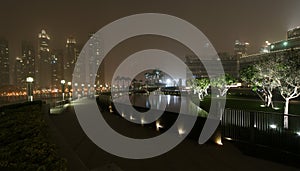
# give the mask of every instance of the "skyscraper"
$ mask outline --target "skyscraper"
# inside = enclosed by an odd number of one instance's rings
[[[78,58],[79,53],[76,42],[75,38],[71,37],[70,36],[67,40],[66,46],[66,50],[65,57],[63,60],[64,70],[64,79],[68,81],[71,81],[72,79],[72,75],[76,61],[77,61],[77,56]]]
[[[247,55],[248,47],[249,47],[249,43],[245,42],[241,42],[238,40],[236,40],[234,46],[234,51],[235,55],[239,58],[243,57]]]
[[[51,57],[49,45],[50,39],[49,35],[47,34],[45,30],[42,30],[41,33],[38,34],[38,65],[36,75],[37,73],[37,78],[36,82],[38,87],[42,89],[45,88],[51,88],[51,74],[52,76],[51,69]]]
[[[25,78],[30,76],[31,77],[35,78],[35,52],[34,47],[32,43],[26,41],[22,41],[22,60],[24,64],[23,73],[24,71],[24,81],[25,79]]]
[[[23,68],[24,70],[24,63],[21,57],[16,57],[15,66],[14,71],[15,69],[15,85],[22,88],[25,86],[25,78],[26,80],[25,76]]]
[[[61,85],[60,81],[64,79],[63,74],[64,74],[63,70],[63,59],[64,57],[63,50],[53,50],[51,56],[51,82],[52,88],[56,89],[60,89],[61,88],[60,83]]]
[[[6,39],[2,38],[0,38],[0,86],[7,85],[9,85],[10,81],[10,78],[9,73],[10,75],[9,68],[9,54],[8,41]]]
[[[21,57],[16,57],[14,72],[15,72],[15,85],[21,88],[23,88],[27,85],[26,84],[25,82],[27,77],[33,77],[35,81],[35,52],[33,44],[27,41],[22,41],[21,50]]]

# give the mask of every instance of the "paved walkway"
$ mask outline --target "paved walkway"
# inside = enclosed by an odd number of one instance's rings
[[[106,152],[99,148],[89,140],[82,130],[78,122],[72,106],[68,106],[61,114],[50,115],[50,119],[56,128],[63,145],[58,145],[62,148],[67,149],[62,151],[69,160],[70,170],[91,170],[96,171],[100,170],[127,171],[148,171],[157,170],[172,171],[176,170],[180,171],[184,170],[189,171],[209,170],[236,171],[242,170],[249,171],[257,170],[288,171],[298,170],[295,168],[251,157],[244,155],[235,147],[229,142],[224,142],[224,146],[219,146],[212,144],[198,145],[195,141],[187,139],[174,149],[163,155],[154,158],[142,160],[134,160],[119,158]],[[128,133],[133,136],[140,137],[157,135],[158,133],[154,129],[146,128],[133,124],[115,115],[108,113],[104,113],[104,117],[113,128],[124,133]],[[79,164],[77,163],[83,163],[86,167],[73,167]]]

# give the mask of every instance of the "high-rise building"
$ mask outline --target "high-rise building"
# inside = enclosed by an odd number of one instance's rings
[[[72,79],[72,75],[76,61],[77,61],[77,57],[79,56],[79,52],[77,46],[75,38],[71,37],[70,36],[67,40],[66,46],[66,50],[65,57],[63,60],[64,72],[64,79],[68,81],[71,81]]]
[[[25,65],[21,57],[16,57],[14,72],[15,74],[15,85],[21,88],[24,88],[25,86],[25,78],[26,80],[25,76],[26,77],[24,73],[24,67]]]
[[[249,43],[245,42],[241,42],[238,40],[236,40],[234,46],[234,54],[239,58],[243,57],[247,55],[248,47],[249,47]]]
[[[270,51],[278,51],[290,49],[299,49],[300,47],[300,27],[298,27],[288,30],[287,34],[287,38],[288,39],[279,41],[273,42],[271,43],[269,47]]]
[[[56,89],[60,89],[61,88],[60,83],[61,85],[60,81],[64,79],[63,74],[64,74],[63,70],[63,59],[64,57],[63,50],[53,50],[52,54],[51,55],[51,82],[52,88]]]
[[[45,30],[42,30],[41,33],[38,34],[38,66],[36,71],[37,77],[37,78],[36,82],[38,87],[42,89],[47,88],[51,88],[51,57],[49,45],[50,39],[49,35],[47,34]]]
[[[35,78],[35,52],[34,47],[32,43],[26,41],[22,41],[22,60],[24,64],[23,73],[24,71],[24,81],[25,79],[25,78],[30,76],[31,77]]]
[[[211,71],[210,76],[218,76],[221,70],[220,69],[218,65],[215,65],[215,61],[221,61],[223,68],[224,72],[234,77],[238,77],[238,72],[239,66],[238,61],[236,55],[230,55],[227,53],[218,53],[218,56],[212,57],[210,58],[212,59],[207,59],[200,61],[200,60],[197,56],[193,55],[186,55],[185,58],[185,62],[188,68],[187,73],[187,79],[209,77],[207,71],[206,72],[207,66]],[[205,68],[203,63],[205,62],[206,66]]]
[[[91,81],[95,76],[95,80],[94,84],[100,85],[103,84],[104,86],[105,82],[105,73],[104,75],[105,69],[105,60],[100,61],[102,51],[101,50],[101,41],[99,36],[95,34],[90,34],[90,38],[91,44],[89,44],[90,48],[90,52],[91,54],[89,60],[89,81]]]
[[[9,63],[9,54],[8,41],[6,39],[2,38],[0,38],[0,86],[8,85],[10,84],[10,80]]]
[[[27,77],[33,77],[35,81],[36,80],[35,77],[35,52],[34,47],[32,43],[26,41],[22,41],[21,50],[21,57],[16,57],[14,72],[15,72],[15,85],[21,88],[25,88],[26,84],[26,82],[25,82]]]

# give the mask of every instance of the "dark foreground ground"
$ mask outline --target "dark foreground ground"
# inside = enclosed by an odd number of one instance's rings
[[[81,171],[82,170],[117,170],[130,171],[139,170],[147,171],[160,170],[176,170],[180,171],[184,170],[188,171],[211,170],[221,170],[225,171],[244,170],[257,170],[288,171],[299,170],[299,169],[292,167],[244,155],[234,145],[229,142],[223,142],[224,146],[218,146],[214,144],[210,143],[203,145],[198,145],[196,141],[189,139],[184,140],[182,143],[172,150],[165,154],[154,158],[141,160],[133,160],[117,157],[106,152],[99,148],[89,140],[82,130],[78,122],[72,106],[68,106],[62,113],[50,115],[51,126],[54,137],[58,143],[60,148],[59,150],[62,156],[68,160],[68,164],[69,170]],[[153,129],[145,128],[131,123],[115,115],[108,113],[104,113],[107,122],[112,125],[117,130],[124,130],[128,132],[133,136],[142,137],[145,135],[157,135],[157,132]]]

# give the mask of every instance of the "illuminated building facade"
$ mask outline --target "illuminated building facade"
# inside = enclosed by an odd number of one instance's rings
[[[75,65],[76,62],[79,55],[79,51],[77,46],[75,38],[71,37],[70,37],[67,39],[66,48],[65,56],[63,60],[64,74],[64,79],[68,81],[71,81],[72,79],[72,75]]]
[[[25,86],[25,78],[26,80],[25,76],[26,77],[24,73],[24,69],[23,71],[25,65],[22,58],[20,57],[16,57],[15,66],[14,71],[15,69],[15,85],[19,87],[24,88]]]
[[[63,75],[64,73],[63,62],[64,54],[63,50],[53,50],[51,56],[51,84],[53,89],[60,89],[61,87],[61,83],[59,82],[64,79]]]
[[[270,46],[270,51],[276,51],[288,49],[295,49],[300,48],[300,27],[298,27],[288,30],[287,35],[287,40],[283,40],[271,43]]]
[[[234,46],[234,55],[240,58],[246,56],[247,54],[248,49],[249,45],[250,44],[246,42],[242,42],[238,40],[236,40]]]
[[[9,52],[8,41],[6,39],[2,38],[0,38],[0,74],[0,86],[9,85],[10,83],[9,60]]]
[[[38,66],[36,71],[37,77],[37,86],[41,89],[47,89],[51,88],[51,57],[49,45],[50,39],[49,35],[47,34],[45,30],[42,30],[41,33],[38,34]]]
[[[211,66],[206,65],[208,66],[206,67],[210,67],[212,71],[216,71],[215,76],[219,75],[220,68],[213,68],[215,63],[214,61],[217,60],[221,60],[222,65],[225,73],[226,73],[234,77],[238,77],[238,73],[239,69],[238,59],[236,55],[230,55],[227,53],[220,53],[219,52],[218,57],[214,57],[216,58],[215,60],[213,56],[210,60],[202,61],[205,62],[207,64],[211,64]],[[208,77],[208,75],[205,68],[203,64],[198,58],[197,56],[193,55],[187,55],[185,58],[185,62],[189,69],[192,73],[191,73],[187,71],[187,79],[194,78],[199,78]]]
[[[35,80],[35,52],[34,47],[32,43],[26,41],[22,41],[22,48],[21,46],[22,52],[22,60],[24,64],[23,69],[24,75],[24,79],[25,81],[26,77],[33,77]]]

